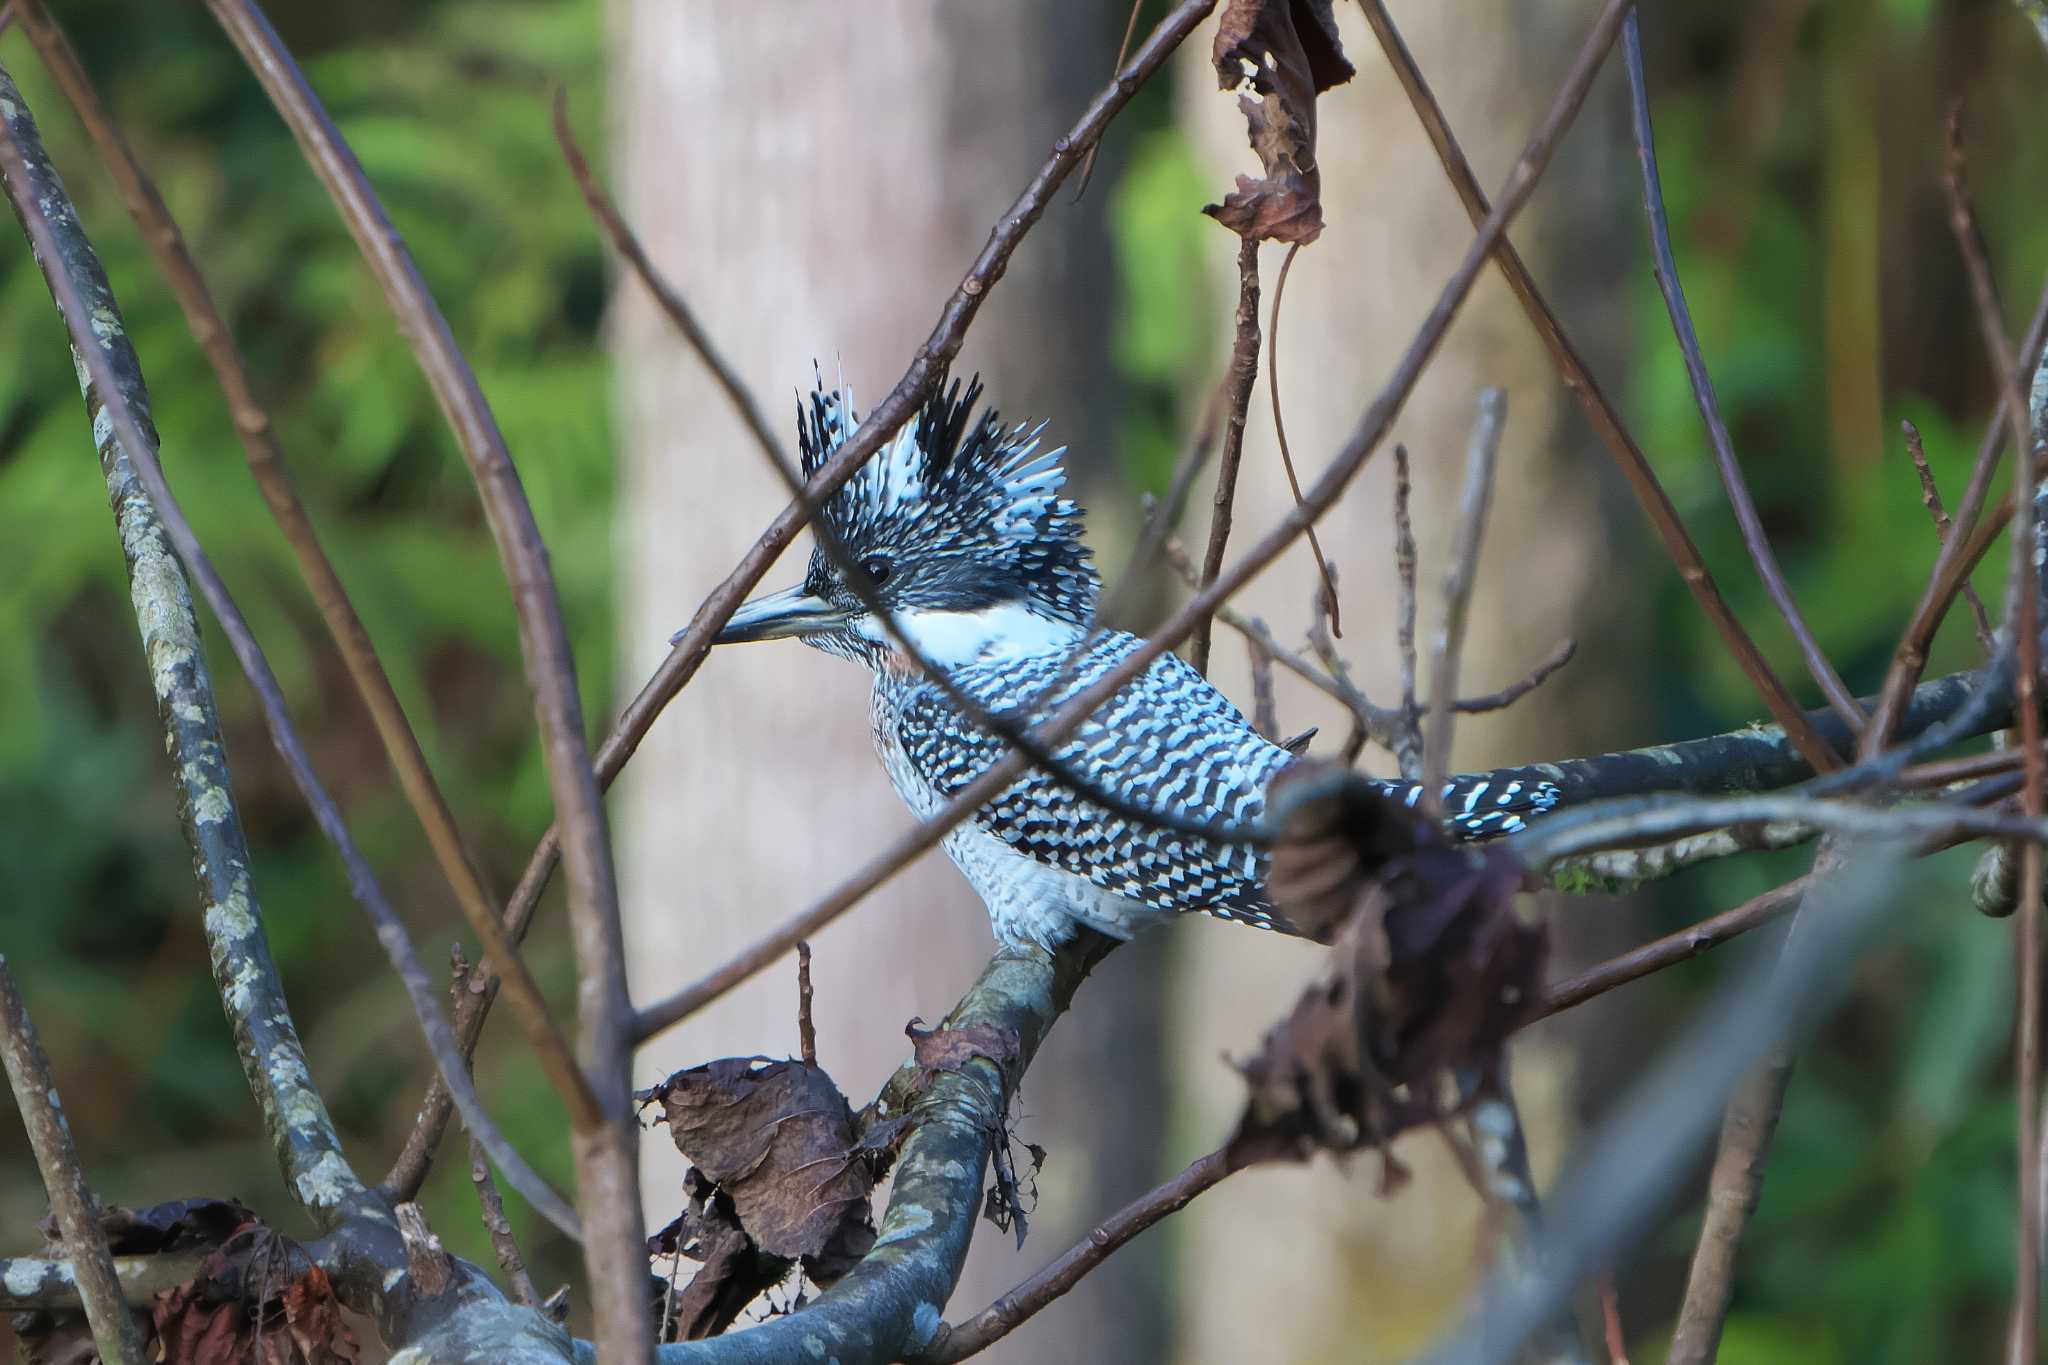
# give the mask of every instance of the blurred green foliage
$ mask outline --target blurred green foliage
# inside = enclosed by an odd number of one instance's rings
[[[1681,266],[1738,451],[1802,605],[1852,684],[1872,688],[1935,548],[1896,422],[1914,419],[1949,498],[1958,497],[1992,394],[1939,191],[1943,111],[1964,95],[1971,171],[2014,332],[2048,276],[2041,53],[2005,0],[1768,0],[1752,7],[1683,0],[1647,14],[1659,144]],[[228,1192],[284,1211],[212,994],[112,528],[55,316],[19,244],[0,251],[0,499],[15,515],[0,562],[0,944],[24,973],[60,1077],[93,1076],[65,1093],[95,1180],[117,1202]],[[83,0],[61,7],[87,63],[179,217],[249,357],[300,485],[493,884],[509,886],[548,813],[509,606],[467,476],[375,286],[277,117],[198,7]],[[546,86],[562,81],[587,139],[599,128],[601,10],[595,0],[385,0],[356,6],[280,6],[276,18],[383,193],[494,402],[554,554],[593,716],[610,696],[611,405],[599,333],[606,265],[547,129]],[[2001,1335],[2011,1256],[2010,935],[1964,908],[1967,855],[1948,855],[1915,874],[1916,910],[1900,940],[1863,969],[1850,1005],[1799,1061],[1721,1359],[1902,1362],[1985,1356]],[[17,33],[0,41],[98,242],[147,368],[170,474],[279,671],[318,762],[426,952],[458,935],[455,913],[253,487],[211,378],[83,138]],[[239,795],[257,854],[256,885],[319,1076],[366,1174],[397,1146],[423,1069],[409,1016],[225,653],[213,650]],[[1183,208],[1204,192],[1164,96],[1147,96],[1121,125],[1131,158],[1111,186],[1121,277],[1117,360],[1127,387],[1127,473],[1158,492],[1178,452],[1190,378],[1218,362],[1223,304],[1188,287],[1218,234]],[[1745,562],[1655,290],[1644,275],[1628,288],[1637,344],[1628,391],[1636,431],[1732,598],[1784,677],[1812,691]],[[1659,735],[1726,729],[1759,708],[1672,574],[1644,572],[1656,589],[1639,625]],[[495,1040],[479,1062],[495,1108],[516,1142],[559,1182],[571,1174],[557,1106],[516,1046]],[[1666,928],[1764,889],[1804,864],[1798,852],[1712,866],[1658,889],[1652,912]],[[1682,1221],[1624,1284],[1624,1310],[1646,1343],[1668,1330],[1631,1309],[1672,1302],[1693,1230]],[[460,1158],[442,1162],[429,1196],[455,1249],[483,1258]],[[17,1137],[3,1133],[0,1226],[24,1228],[42,1201]],[[1678,1017],[1729,968],[1710,958],[1671,975],[1658,1008]],[[521,1216],[521,1233],[544,1289],[572,1272],[566,1248]],[[1976,647],[1959,614],[1938,640],[1935,670],[1967,666]],[[549,989],[567,994],[562,940],[543,927],[533,959]],[[1649,565],[1640,534],[1613,552]],[[1995,602],[2002,567],[1978,575]]]
[[[94,1077],[65,1091],[90,1170],[117,1202],[232,1192],[284,1216],[286,1209],[214,999],[122,566],[59,322],[19,237],[0,251],[0,504],[15,510],[0,558],[0,781],[0,942],[23,974],[60,1078]],[[492,885],[509,888],[550,813],[507,591],[465,467],[372,279],[283,124],[201,8],[97,0],[54,7],[183,228],[247,356],[294,475]],[[551,136],[549,85],[566,85],[577,124],[598,151],[601,17],[595,0],[444,0],[430,5],[283,6],[273,15],[383,196],[494,404],[553,555],[592,717],[606,716],[611,685],[612,465],[608,368],[598,334],[607,281],[599,243]],[[285,685],[304,738],[432,966],[460,923],[336,656],[246,472],[223,399],[82,132],[17,31],[0,41],[105,262],[147,372],[168,473]],[[238,795],[255,853],[255,886],[314,1064],[365,1177],[375,1178],[405,1132],[424,1071],[413,1022],[338,869],[275,758],[247,689],[215,632],[208,637]],[[567,1185],[571,1165],[553,1096],[514,1049],[487,1048],[480,1066],[506,1128],[544,1171]],[[450,1241],[485,1260],[457,1135],[432,1187]],[[7,1125],[0,1197],[8,1228],[25,1228],[42,1203],[32,1166]],[[544,924],[534,954],[542,980],[568,1003],[567,949]],[[567,1270],[562,1247],[526,1228],[542,1277]]]
[[[1802,608],[1854,690],[1873,692],[1937,548],[1898,424],[1914,421],[1950,507],[1959,499],[1993,402],[1993,386],[1940,187],[1946,109],[1961,98],[1970,177],[2012,335],[2024,326],[2048,278],[2048,226],[2036,192],[2048,170],[2042,108],[2048,57],[2006,0],[1774,0],[1754,7],[1688,3],[1645,13],[1658,147],[1681,272],[1735,445]],[[1968,908],[1969,853],[1948,853],[1916,869],[1900,938],[1861,969],[1849,1006],[1798,1059],[1720,1358],[1726,1365],[1983,1359],[2001,1350],[2013,1270],[2015,1171],[2010,1045],[2014,967],[2010,924],[1981,919]],[[1780,673],[1810,705],[1819,699],[1747,561],[1717,478],[1661,299],[1645,271],[1633,293],[1632,424],[1729,595]],[[1662,573],[1644,634],[1660,735],[1709,732],[1761,709],[1674,574]],[[1659,888],[1648,900],[1660,931],[1737,902],[1804,868],[1811,852],[1729,861]],[[1647,1343],[1664,1341],[1670,1324],[1638,1320],[1676,1299],[1697,1226],[1697,1212],[1671,1227],[1662,1255],[1634,1267],[1636,1314],[1625,1278],[1622,1309]],[[1960,606],[1937,639],[1931,673],[1971,666],[1981,654]],[[1690,964],[1653,1009],[1681,1011],[1743,958]],[[2003,541],[1975,579],[1995,612],[2005,572]],[[1642,241],[1633,183],[1626,188],[1634,241]]]

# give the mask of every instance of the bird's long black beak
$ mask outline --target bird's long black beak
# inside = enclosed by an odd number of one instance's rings
[[[845,614],[823,599],[796,587],[748,601],[741,605],[715,639],[714,644],[738,643],[808,635],[837,628],[846,621]],[[671,639],[672,645],[681,639],[682,631]]]

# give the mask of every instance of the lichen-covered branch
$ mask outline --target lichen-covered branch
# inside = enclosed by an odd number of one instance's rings
[[[914,1125],[895,1166],[891,1199],[873,1248],[855,1268],[801,1312],[716,1338],[661,1346],[659,1365],[780,1365],[784,1362],[837,1359],[841,1365],[883,1365],[924,1349],[936,1338],[982,1209],[984,1177],[995,1143],[1007,1141],[1006,1114],[1022,1074],[1089,970],[1114,944],[1086,933],[1055,955],[1036,950],[1001,950],[942,1024],[945,1029],[972,1030],[1015,1040],[1014,1058],[1006,1068],[985,1056],[972,1057],[955,1069],[926,1074],[912,1061],[893,1075],[873,1108],[880,1120],[907,1115]],[[578,1361],[595,1361],[592,1350],[578,1342]]]
[[[574,1236],[576,1215],[507,1142],[482,1107],[410,938],[317,773],[289,715],[278,681],[223,580],[200,544],[162,472],[140,367],[103,272],[19,96],[0,68],[0,177],[65,324],[128,558],[135,603],[178,770],[188,833],[207,893],[217,981],[271,1136],[287,1153],[286,1175],[292,1191],[321,1226],[330,1227],[351,1211],[369,1219],[384,1215],[346,1163],[304,1061],[252,907],[244,842],[236,819],[185,570],[198,582],[255,694],[272,741],[318,825],[341,859],[352,894],[371,919],[380,944],[406,988],[430,1053],[451,1082],[466,1122],[535,1207]]]
[[[44,1257],[0,1257],[0,1311],[77,1310],[82,1303],[76,1272],[70,1260]],[[200,1272],[210,1251],[111,1257],[112,1267],[122,1297],[132,1306],[144,1306],[158,1293],[188,1281]]]
[[[214,975],[250,1088],[260,1105],[288,1186],[310,1215],[327,1227],[364,1204],[365,1190],[347,1163],[295,1032],[250,881],[248,851],[232,793],[213,692],[203,657],[190,588],[126,451],[118,441],[105,399],[79,360],[79,379],[129,572],[131,599],[165,731],[176,794],[201,893],[204,928]],[[84,295],[93,334],[127,363],[116,367],[117,382],[138,422],[148,422],[148,399],[109,288],[53,168],[42,154],[31,116],[5,70],[0,69],[0,169],[11,201],[24,196],[57,228],[57,260],[42,262],[73,280]]]

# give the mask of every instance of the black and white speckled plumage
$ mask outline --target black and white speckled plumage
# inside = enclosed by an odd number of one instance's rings
[[[1098,580],[1080,533],[1081,510],[1062,496],[1061,450],[1040,451],[1037,427],[1003,428],[993,412],[974,415],[979,380],[942,390],[823,509],[825,521],[903,631],[983,709],[1040,720],[1141,645],[1131,634],[1092,631]],[[999,939],[1056,944],[1081,923],[1118,936],[1190,911],[1285,930],[1264,894],[1264,855],[1251,845],[1225,845],[1132,821],[1083,798],[1046,772],[1032,771],[946,837],[945,848],[983,898]],[[1267,784],[1294,756],[1258,734],[1229,700],[1178,657],[1167,653],[1104,705],[1059,752],[1060,758],[1130,805],[1216,822],[1254,822],[1263,814]],[[1004,755],[1006,743],[971,723],[936,684],[919,675],[820,549],[800,590],[805,627],[788,629],[819,649],[864,661],[876,671],[872,719],[877,746],[897,790],[916,814],[928,815]],[[1468,839],[1510,833],[1558,799],[1553,786],[1454,778],[1443,792],[1448,824]],[[859,424],[850,395],[820,386],[798,408],[804,472],[813,474]],[[1414,783],[1387,782],[1387,795],[1413,805],[1421,791]],[[741,639],[771,634],[757,623]]]

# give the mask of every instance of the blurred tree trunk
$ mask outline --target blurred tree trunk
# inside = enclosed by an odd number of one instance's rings
[[[818,361],[828,378],[843,373],[866,408],[898,377],[993,223],[1107,73],[1119,18],[1084,0],[1029,7],[912,0],[873,5],[620,0],[615,15],[614,154],[627,215],[771,414],[779,418]],[[637,998],[650,1000],[697,975],[825,891],[908,821],[870,748],[866,672],[788,642],[717,653],[652,734],[622,785],[618,824]],[[630,283],[616,318],[625,450],[622,480],[623,676],[635,686],[660,660],[667,639],[786,499],[701,368]],[[957,1306],[974,1309],[1156,1178],[1163,1105],[1159,949],[1119,953],[1056,1032],[1027,1085],[1021,1135],[1051,1150],[1027,1252],[984,1228]],[[1083,479],[1112,463],[1105,194],[1070,205],[1064,196],[1026,242],[973,332],[960,370],[982,370],[1006,415],[1045,417]],[[858,1104],[905,1054],[904,1022],[948,1009],[992,947],[981,905],[937,852],[817,938],[815,976],[820,1059]],[[1154,1247],[1139,1247],[989,1359],[1156,1359],[1164,1336]],[[649,1048],[636,1074],[647,1079],[720,1055],[795,1051],[793,970],[775,970]],[[647,1143],[650,1217],[673,1215],[681,1162],[658,1136]],[[772,571],[764,588],[800,578],[807,542]]]
[[[1504,714],[1460,720],[1453,762],[1460,769],[1539,759],[1627,739],[1626,664],[1596,647],[1603,625],[1627,610],[1606,557],[1609,467],[1511,296],[1492,271],[1484,276],[1392,434],[1413,456],[1425,677],[1468,438],[1482,388],[1503,386],[1510,396],[1497,492],[1479,569],[1461,691],[1490,692],[1519,676],[1569,634],[1580,638],[1582,653],[1560,678]],[[1482,1256],[1480,1206],[1437,1143],[1419,1136],[1399,1148],[1419,1178],[1389,1201],[1377,1198],[1374,1162],[1250,1171],[1201,1199],[1174,1223],[1183,1263],[1205,1268],[1200,1290],[1180,1298],[1180,1361],[1373,1361],[1405,1358],[1454,1318]],[[1281,390],[1289,440],[1305,486],[1317,475],[1389,374],[1472,236],[1467,219],[1358,11],[1339,5],[1339,24],[1359,77],[1323,97],[1319,126],[1327,231],[1294,262],[1279,325]],[[1389,5],[1489,194],[1496,189],[1536,124],[1596,5],[1501,7],[1472,0],[1411,0]],[[1308,946],[1204,923],[1177,937],[1176,1081],[1190,1152],[1228,1132],[1243,1090],[1219,1054],[1246,1055],[1320,964]],[[1513,238],[1612,393],[1625,378],[1599,310],[1617,300],[1613,259],[1635,242],[1618,194],[1628,165],[1613,155],[1613,84],[1602,81]],[[1321,526],[1339,571],[1345,654],[1376,701],[1397,700],[1391,440]],[[1205,41],[1182,53],[1177,99],[1213,199],[1254,162],[1234,99],[1218,93]],[[1556,1033],[1536,1034],[1517,1045],[1515,1077],[1540,1179],[1549,1177],[1565,1142],[1571,1078]],[[1232,555],[1270,527],[1289,505],[1263,377],[1251,409]],[[1240,601],[1288,639],[1300,639],[1317,578],[1302,544],[1252,585]],[[1340,714],[1281,674],[1282,732],[1320,723],[1319,752],[1333,753],[1348,729]],[[1215,676],[1235,697],[1249,697],[1242,642],[1218,631]],[[1210,293],[1222,299],[1235,287],[1232,241],[1217,229]],[[1285,248],[1262,252],[1267,317]]]

